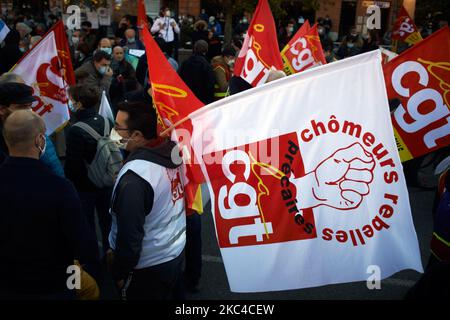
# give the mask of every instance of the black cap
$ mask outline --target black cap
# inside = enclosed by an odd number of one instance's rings
[[[13,82],[8,82],[6,83],[0,83],[0,104],[4,105],[17,104],[28,104],[37,100],[33,96],[33,88],[25,84]]]

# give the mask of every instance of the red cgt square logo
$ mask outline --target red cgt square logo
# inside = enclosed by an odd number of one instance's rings
[[[210,163],[205,159],[215,159],[214,163],[206,166],[215,197],[215,219],[220,247],[245,246],[283,242],[316,238],[316,231],[312,209],[298,210],[296,196],[297,191],[295,185],[289,181],[290,175],[301,176],[305,174],[296,132],[285,135],[230,149],[207,154],[203,156],[205,163]]]

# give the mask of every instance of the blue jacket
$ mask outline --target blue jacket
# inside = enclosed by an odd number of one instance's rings
[[[50,138],[46,135],[46,149],[40,160],[50,169],[50,171],[60,177],[65,177],[63,168],[61,163],[56,153],[55,147],[54,146]]]

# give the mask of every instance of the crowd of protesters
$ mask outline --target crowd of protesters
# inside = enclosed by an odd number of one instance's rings
[[[19,77],[8,73],[24,53],[31,49],[57,20],[57,16],[49,14],[40,18],[24,15],[3,17],[12,28],[0,50],[0,163],[0,202],[4,204],[0,216],[0,272],[6,276],[0,285],[0,298],[56,299],[99,298],[101,285],[110,278],[116,283],[118,297],[125,299],[183,299],[186,291],[198,292],[201,275],[201,226],[199,213],[186,209],[180,189],[180,167],[171,160],[173,143],[157,136],[157,116],[149,93],[150,83],[145,52],[134,67],[128,58],[130,50],[145,50],[134,20],[129,14],[121,19],[113,35],[93,29],[89,21],[81,22],[81,29],[67,32],[76,81],[68,90],[71,119],[63,134],[63,147],[58,149],[59,140],[47,136],[43,120],[30,110],[34,99],[31,88]],[[209,15],[203,10],[199,17],[188,16],[175,19],[170,8],[162,8],[158,17],[150,19],[149,29],[172,67],[200,100],[206,104],[251,87],[241,79],[233,76],[234,64],[250,22],[245,15],[233,25],[232,43],[223,44],[225,21],[223,13]],[[383,40],[377,32],[370,32],[364,37],[353,27],[336,48],[330,37],[331,18],[318,18],[318,31],[327,63],[378,48]],[[110,183],[91,175],[98,169],[100,140],[112,156],[108,159],[113,170],[110,174],[118,182]],[[289,20],[278,29],[280,48],[284,47],[306,20],[301,18]],[[74,264],[82,268],[82,289],[74,291],[66,288],[67,267]],[[102,92],[108,96],[115,118],[115,124],[98,114]],[[192,46],[193,54],[180,64],[176,52],[183,45]],[[284,76],[282,71],[272,70],[268,81]],[[442,191],[439,198],[448,202],[448,191]],[[440,211],[449,210],[441,206]]]

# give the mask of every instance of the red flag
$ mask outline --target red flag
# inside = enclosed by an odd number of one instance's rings
[[[326,63],[317,29],[317,23],[311,29],[307,21],[299,30],[282,51],[281,54],[284,64],[284,70],[286,74],[294,74],[305,70],[315,66],[326,64]]]
[[[143,38],[146,49],[149,72],[152,87],[153,99],[159,115],[163,121],[164,128],[169,124],[173,124],[185,118],[191,113],[200,108],[204,105],[192,92],[189,88],[183,81],[172,67],[165,56],[160,49],[147,29],[143,29]]]
[[[401,54],[383,66],[388,95],[388,99],[399,99],[400,103],[392,116],[392,120],[396,136],[400,157],[404,161],[423,155],[443,147],[450,145],[450,61],[450,27],[445,27]]]
[[[235,64],[234,75],[242,78],[254,87],[265,83],[269,74],[269,72],[272,66],[279,70],[283,70],[283,64],[279,50],[276,30],[274,20],[267,0],[260,0],[256,9],[241,50]]]
[[[145,4],[144,0],[138,0],[137,9],[137,26],[139,31],[139,35],[141,39],[142,37],[142,30],[148,28],[148,21],[146,13]]]
[[[193,163],[194,157],[189,143],[192,132],[192,126],[190,121],[187,116],[204,105],[192,92],[179,76],[169,63],[149,32],[148,27],[142,30],[143,39],[147,53],[147,57],[153,102],[158,115],[161,127],[166,128],[176,123],[181,120],[188,120],[177,126],[177,133],[185,132],[177,135],[182,139],[179,144],[185,158],[187,157],[191,159],[186,165],[186,171],[185,188],[187,207],[200,212],[202,211],[200,184],[205,180],[199,166]]]
[[[46,125],[46,133],[50,134],[57,130],[69,120],[69,113],[67,105],[68,100],[66,87],[67,85],[63,79],[63,72],[60,53],[57,49],[56,32],[56,28],[52,28],[32,49],[27,52],[24,56],[14,67],[11,72],[22,77],[25,83],[33,88],[33,95],[36,99],[32,106],[32,110],[42,117]]]
[[[422,38],[418,29],[404,7],[402,7],[398,15],[395,23],[393,28],[392,39],[395,40],[400,40],[410,44],[414,44],[422,40]]]
[[[63,69],[63,74],[65,82],[69,85],[75,85],[75,76],[73,68],[67,36],[64,27],[62,20],[60,20],[51,28],[54,30],[57,49],[58,51],[58,56],[60,60],[62,69]]]

